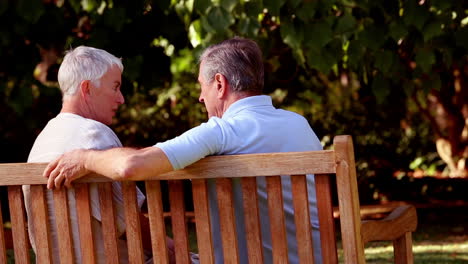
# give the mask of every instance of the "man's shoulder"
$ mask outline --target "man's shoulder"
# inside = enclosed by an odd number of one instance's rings
[[[30,153],[28,160],[30,162],[46,162],[68,151],[81,148],[90,149],[103,149],[121,146],[121,142],[113,131],[107,126],[99,122],[89,119],[70,116],[60,116],[49,121],[49,122],[36,139]]]

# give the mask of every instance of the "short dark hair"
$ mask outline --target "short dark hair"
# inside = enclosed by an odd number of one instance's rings
[[[209,47],[202,53],[199,60],[200,64],[203,63],[203,72],[200,72],[207,81],[212,82],[216,73],[220,73],[225,76],[233,92],[244,92],[256,94],[261,94],[264,86],[264,69],[261,50],[255,41],[239,37],[235,37]]]

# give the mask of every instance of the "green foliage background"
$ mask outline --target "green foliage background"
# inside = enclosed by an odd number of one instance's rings
[[[372,200],[399,199],[382,193],[386,181],[394,176],[404,179],[407,171],[421,169],[431,176],[443,170],[447,174],[447,163],[438,156],[435,141],[447,140],[450,160],[460,163],[468,156],[467,104],[468,50],[468,5],[466,1],[434,0],[430,1],[302,0],[199,0],[137,0],[133,1],[101,0],[20,0],[0,2],[0,114],[2,118],[0,129],[0,162],[24,162],[34,140],[47,121],[60,111],[61,98],[56,81],[57,70],[65,50],[82,45],[99,47],[121,57],[125,66],[122,89],[126,99],[113,126],[125,146],[148,146],[173,137],[206,120],[206,112],[198,101],[197,58],[201,51],[209,45],[236,35],[252,38],[258,42],[264,52],[265,66],[265,93],[273,97],[275,105],[304,115],[327,148],[336,134],[350,134],[354,138],[360,182],[371,187],[363,195]]]

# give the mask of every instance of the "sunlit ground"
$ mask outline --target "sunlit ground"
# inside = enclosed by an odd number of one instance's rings
[[[414,263],[419,264],[448,264],[463,263],[468,264],[468,216],[466,207],[458,207],[454,208],[436,208],[418,209],[418,227],[412,238],[413,242],[413,249]],[[393,256],[393,248],[391,242],[372,242],[365,245],[365,254],[367,263],[381,264],[394,263]],[[338,241],[339,255],[339,262],[344,263],[340,240]]]
[[[468,263],[468,242],[465,238],[465,241],[455,242],[446,242],[436,243],[428,241],[413,245],[414,263],[435,263],[439,264],[448,263]],[[367,263],[376,263],[381,264],[390,263],[394,263],[393,256],[393,248],[390,246],[380,245],[368,245],[365,250],[366,258]]]

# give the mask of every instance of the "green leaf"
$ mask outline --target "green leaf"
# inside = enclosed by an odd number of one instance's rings
[[[45,11],[41,0],[20,0],[16,2],[16,7],[18,15],[20,16],[25,20],[32,23],[33,24],[37,22],[39,18],[43,15]]]
[[[293,52],[293,54],[296,60],[301,67],[304,67],[305,61],[304,52],[303,54],[303,49],[294,49]]]
[[[104,14],[104,20],[106,25],[114,29],[115,29],[116,32],[120,32],[124,24],[125,24],[126,12],[125,8],[119,7],[114,7],[114,8],[106,10]]]
[[[383,104],[390,93],[390,87],[388,83],[390,81],[386,79],[381,75],[379,73],[378,75],[374,77],[372,84],[372,91],[373,93],[376,98],[378,104]]]
[[[291,8],[296,9],[301,2],[303,2],[303,0],[288,0],[288,3]]]
[[[81,0],[69,0],[69,2],[75,12],[75,13],[79,13],[81,9]]]
[[[262,14],[263,6],[261,1],[250,1],[244,3],[244,10],[248,17],[256,19],[261,12]]]
[[[386,50],[382,52],[378,52],[375,57],[375,67],[378,69],[385,75],[388,73],[394,62],[394,58],[395,60],[393,53],[390,51]]]
[[[423,27],[430,15],[430,13],[427,9],[426,6],[428,5],[420,5],[419,6],[418,1],[405,1],[403,19],[404,23],[409,26],[410,25],[414,25],[418,30],[422,30]]]
[[[393,21],[389,26],[389,35],[396,41],[398,41],[403,38],[408,34],[408,32],[405,26],[399,21]]]
[[[237,0],[220,0],[220,5],[226,10],[230,12],[234,9],[238,2]]]
[[[300,24],[294,24],[293,22],[286,20],[282,20],[283,22],[281,23],[280,30],[281,36],[284,42],[289,45],[292,49],[300,49],[301,45],[302,42],[304,38],[304,34],[302,28]]]
[[[273,16],[278,16],[280,13],[280,9],[284,4],[287,1],[285,0],[265,0],[264,5],[265,8],[267,8],[269,13]]]
[[[257,19],[247,18],[243,18],[245,19],[241,19],[238,24],[238,28],[239,32],[243,35],[250,36],[256,36],[261,26],[258,20]]]
[[[137,80],[139,77],[141,73],[141,67],[143,63],[144,59],[142,55],[137,55],[137,56],[125,58],[123,62],[125,66],[125,71],[124,69],[123,75],[129,79],[130,80]]]
[[[317,51],[311,48],[307,54],[307,63],[308,63],[310,67],[312,67],[316,69],[324,74],[328,74],[330,71],[332,67],[336,62],[336,58],[335,58],[334,54],[325,49],[321,51]]]
[[[207,16],[202,16],[200,20],[201,22],[201,24],[204,30],[209,33],[215,33],[216,31],[215,29],[210,23]]]
[[[351,40],[347,51],[348,59],[348,65],[350,65],[353,69],[357,69],[361,67],[363,58],[365,52],[365,48],[360,41],[356,40]]]
[[[325,22],[319,22],[321,23],[317,23],[310,25],[304,33],[304,40],[306,45],[313,48],[318,49],[322,48],[332,40],[333,34],[330,25]]]
[[[81,3],[83,10],[88,11],[86,12],[91,12],[98,8],[99,6],[97,0],[82,0]]]
[[[435,56],[433,52],[425,49],[423,49],[417,53],[415,59],[417,66],[419,66],[423,71],[424,72],[429,73],[431,70],[432,66],[435,62]]]
[[[189,34],[188,32],[190,42],[194,48],[201,44],[203,36],[202,38],[203,31],[202,33],[202,24],[200,19],[197,19],[192,22],[189,27]]]
[[[226,30],[229,26],[235,22],[235,21],[232,15],[227,10],[222,7],[218,6],[213,6],[210,10],[207,16],[207,21],[214,30],[218,32]]]
[[[425,25],[423,31],[422,31],[424,39],[425,42],[437,36],[439,36],[443,33],[442,29],[442,25],[440,21],[434,21]]]
[[[211,1],[209,0],[194,0],[194,10],[195,10],[202,15],[205,15],[208,11],[208,9],[211,5]]]
[[[335,31],[338,34],[342,34],[352,30],[355,29],[356,23],[356,21],[354,17],[350,14],[346,13],[346,14],[338,19],[338,22],[336,26]]]
[[[382,28],[379,28],[373,25],[372,25],[367,28],[361,32],[359,34],[359,38],[362,44],[371,49],[372,50],[376,50],[380,48],[384,43],[386,39],[386,37]]]
[[[431,4],[438,9],[443,11],[451,7],[454,4],[450,1],[442,0],[431,0]]]
[[[296,10],[296,14],[301,20],[305,22],[309,22],[313,19],[314,15],[315,15],[317,2],[315,1],[303,1],[300,7]]]

